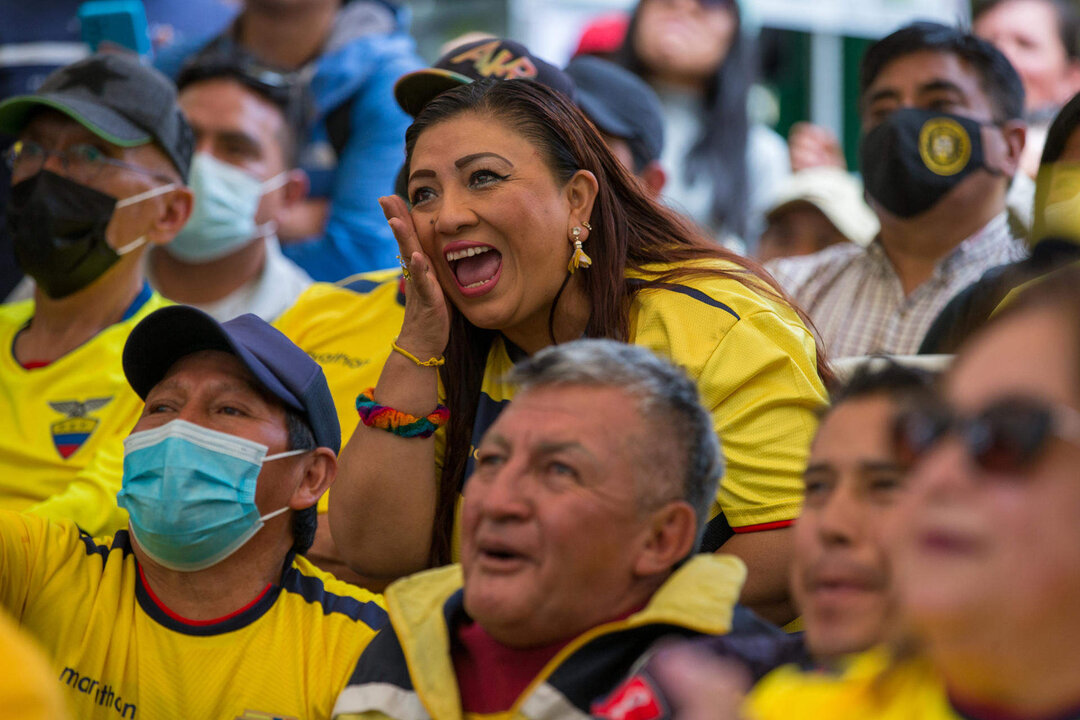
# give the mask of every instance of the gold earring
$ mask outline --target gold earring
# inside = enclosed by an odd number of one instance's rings
[[[581,228],[576,226],[571,230],[572,242],[574,249],[572,256],[568,264],[568,271],[572,274],[580,267],[587,268],[591,266],[592,262],[591,258],[583,251],[581,237]]]
[[[591,226],[587,221],[583,221],[582,224],[585,228],[591,232],[592,231],[592,227]]]

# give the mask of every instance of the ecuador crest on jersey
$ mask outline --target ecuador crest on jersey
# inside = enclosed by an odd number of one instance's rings
[[[48,402],[49,406],[55,411],[64,415],[65,419],[52,423],[50,427],[54,444],[61,457],[66,460],[74,454],[89,438],[99,424],[100,419],[88,416],[106,405],[114,398],[110,397],[92,398],[82,401],[72,400],[66,401]]]

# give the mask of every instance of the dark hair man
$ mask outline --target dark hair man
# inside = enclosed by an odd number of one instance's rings
[[[222,324],[193,307],[174,306],[153,312],[132,331],[123,353],[124,374],[146,406],[125,443],[123,484],[117,500],[130,516],[129,527],[111,538],[93,539],[70,522],[52,522],[7,511],[0,513],[0,603],[46,646],[69,704],[81,718],[139,718],[327,717],[359,654],[386,619],[376,596],[319,572],[303,556],[314,535],[315,504],[334,478],[340,435],[324,376],[316,363],[277,331],[250,313]]]
[[[144,282],[143,256],[149,246],[168,243],[188,220],[193,196],[185,186],[193,149],[191,132],[178,107],[173,83],[132,57],[112,54],[94,56],[51,73],[36,94],[14,97],[0,104],[0,130],[18,136],[5,156],[13,175],[6,221],[21,269],[36,282],[33,299],[0,307],[0,329],[4,358],[0,366],[0,413],[7,425],[0,437],[0,506],[56,519],[71,519],[90,533],[112,532],[126,522],[115,501],[121,475],[122,441],[139,415],[142,403],[123,380],[119,356],[128,333],[145,316],[166,303]]]
[[[477,449],[477,469],[466,483],[462,516],[462,564],[426,571],[391,585],[387,597],[391,626],[377,637],[361,657],[350,683],[337,702],[336,718],[473,717],[516,709],[530,717],[587,717],[592,701],[608,692],[650,646],[662,636],[683,637],[727,632],[746,570],[733,556],[704,554],[689,558],[701,535],[722,456],[708,414],[699,404],[695,386],[683,373],[642,348],[604,340],[581,340],[545,349],[516,367],[511,377],[521,388],[512,404],[497,418]]]
[[[972,35],[939,24],[922,22],[904,27],[871,46],[863,59],[860,74],[860,107],[862,118],[861,165],[867,197],[882,226],[879,236],[865,248],[841,244],[809,257],[782,259],[769,265],[777,279],[810,315],[834,358],[874,353],[911,354],[917,350],[931,322],[950,299],[990,267],[1022,258],[1025,249],[1009,232],[1004,198],[1024,144],[1023,89],[1015,70],[998,50]]]
[[[1080,132],[1080,94],[1068,102],[1054,119],[1047,134],[1035,186],[1034,226],[1029,242],[1031,250],[1031,257],[988,270],[980,279],[957,295],[943,309],[929,329],[918,352],[925,354],[954,353],[969,336],[986,322],[1000,303],[1013,288],[1066,264],[1080,260]]]
[[[192,164],[190,185],[196,196],[192,217],[171,243],[149,253],[148,276],[152,285],[169,299],[198,307],[222,322],[250,311],[269,322],[282,314],[313,281],[306,273],[283,255],[276,232],[284,215],[305,197],[308,177],[294,165],[299,137],[296,125],[306,114],[304,88],[268,71],[253,75],[250,61],[243,52],[221,53],[207,51],[193,58],[178,77],[179,103],[194,131],[196,152]]]
[[[302,143],[300,165],[310,177],[310,197],[291,208],[280,224],[285,254],[316,280],[333,282],[351,274],[393,266],[397,246],[375,200],[391,191],[409,118],[393,105],[392,88],[398,77],[423,65],[408,30],[408,8],[383,0],[246,0],[236,20],[214,40],[172,47],[156,59],[159,68],[176,78],[185,59],[204,47],[226,50],[239,47],[259,60],[258,69],[290,74],[310,89],[315,109]]]

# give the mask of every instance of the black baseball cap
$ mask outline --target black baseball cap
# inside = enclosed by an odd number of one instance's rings
[[[144,400],[153,387],[161,381],[175,362],[188,355],[205,350],[219,350],[236,356],[270,394],[305,417],[319,446],[340,452],[341,437],[337,414],[322,368],[306,353],[280,332],[254,314],[245,314],[221,324],[200,309],[177,305],[159,309],[146,317],[131,331],[124,348],[122,362],[125,374],[132,388]]]
[[[403,110],[415,117],[431,99],[446,90],[482,79],[526,79],[533,80],[574,98],[574,81],[559,68],[535,56],[522,44],[504,38],[488,38],[460,45],[444,55],[430,68],[409,73],[399,78],[394,88],[395,98]]]
[[[574,80],[576,88],[576,103],[595,125],[603,132],[626,141],[630,148],[637,171],[659,158],[663,147],[663,112],[659,98],[649,85],[635,74],[611,62],[597,57],[582,55],[571,60],[564,71]]]
[[[120,147],[133,147],[155,141],[169,158],[186,183],[194,147],[193,134],[178,105],[175,86],[168,78],[156,70],[141,63],[137,56],[126,53],[100,53],[53,71],[34,94],[15,96],[0,103],[0,132],[16,135],[23,130],[33,111],[41,107],[51,108],[67,115],[104,140]]]

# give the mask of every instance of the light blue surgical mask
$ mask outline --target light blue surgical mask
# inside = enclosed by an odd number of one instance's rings
[[[144,552],[158,564],[174,570],[186,572],[198,571],[217,564],[235,552],[261,529],[265,521],[287,511],[288,507],[260,516],[255,500],[256,483],[263,463],[308,452],[299,449],[266,457],[268,448],[256,442],[180,420],[174,420],[160,427],[132,434],[124,440],[125,451],[122,486],[117,496],[118,505],[128,511],[132,534]]]
[[[195,264],[207,263],[229,255],[253,240],[270,235],[276,231],[276,223],[271,221],[258,226],[254,221],[261,196],[283,186],[289,180],[285,171],[263,183],[243,170],[219,160],[207,153],[197,153],[193,159],[190,170],[189,186],[194,194],[194,204],[191,216],[182,230],[167,246],[169,253],[183,261]]]

